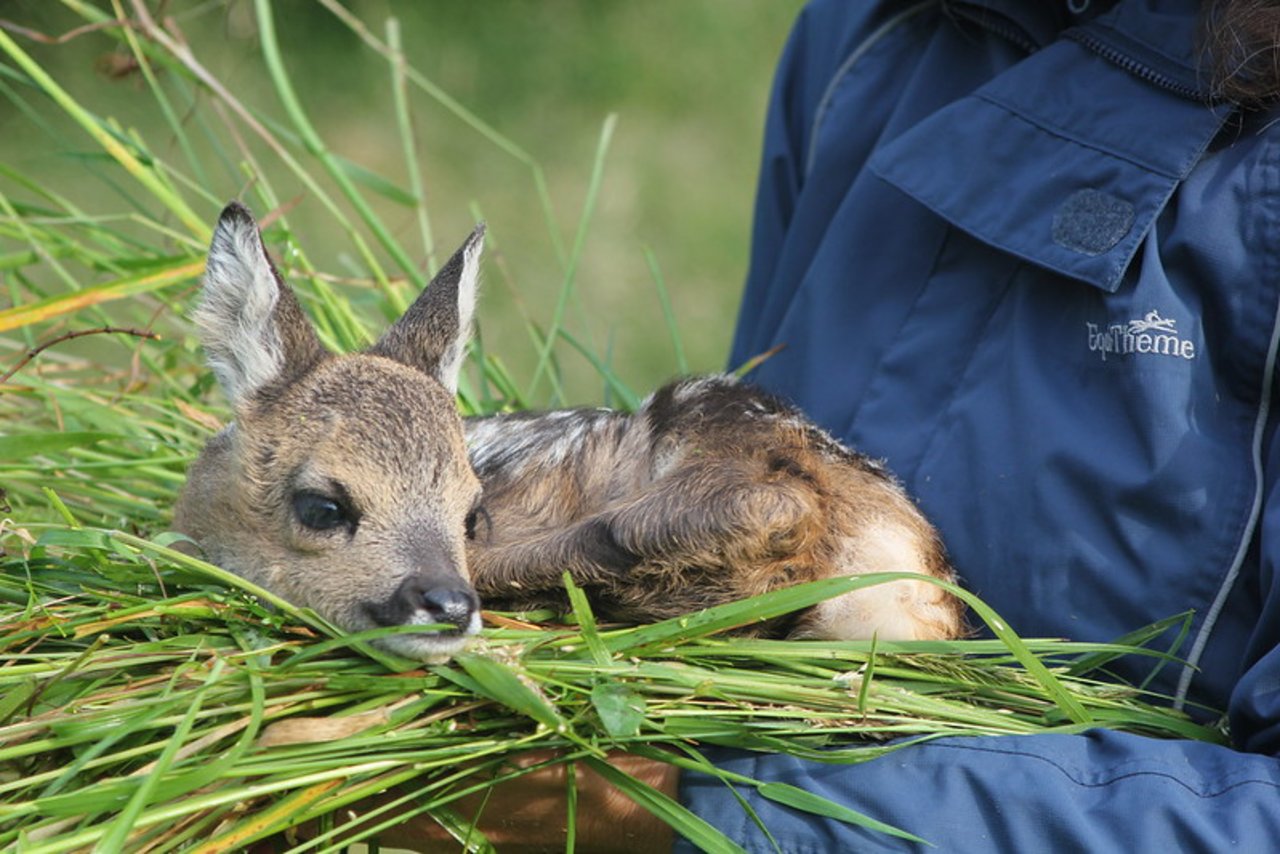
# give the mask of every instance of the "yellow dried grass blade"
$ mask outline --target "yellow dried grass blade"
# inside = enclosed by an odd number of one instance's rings
[[[319,783],[302,790],[257,813],[251,818],[236,825],[229,831],[192,850],[191,854],[217,854],[221,852],[241,851],[246,843],[270,832],[274,829],[282,830],[291,825],[291,817],[302,812],[307,807],[323,798],[334,789],[345,784],[346,779],[336,779]]]
[[[49,298],[25,305],[18,305],[0,312],[0,332],[19,328],[81,310],[91,306],[161,289],[177,283],[198,277],[203,271],[205,262],[199,259],[159,270],[126,277],[68,294]]]

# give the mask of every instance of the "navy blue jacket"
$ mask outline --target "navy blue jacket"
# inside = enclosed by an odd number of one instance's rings
[[[1236,749],[1115,734],[942,740],[853,767],[720,751],[717,763],[758,777],[798,784],[929,839],[945,851],[1280,851],[1280,454],[1275,367],[1280,328],[1280,129],[1275,116],[1207,106],[1195,46],[1197,4],[1191,0],[1122,0],[1107,10],[1075,16],[1050,0],[868,2],[817,0],[801,15],[782,60],[767,122],[752,259],[731,362],[785,345],[755,372],[757,382],[796,401],[833,433],[889,464],[939,527],[964,582],[1023,634],[1103,641],[1187,609],[1196,609],[1181,668],[1165,667],[1153,684],[1181,706],[1228,709]],[[903,843],[788,810],[744,792],[785,851],[873,850]],[[773,850],[721,783],[690,773],[682,782],[682,800],[751,850]],[[1124,676],[1141,680],[1150,664],[1133,661]]]

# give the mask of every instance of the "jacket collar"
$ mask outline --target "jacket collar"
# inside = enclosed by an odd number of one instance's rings
[[[1206,88],[1199,72],[1198,37],[1200,0],[1092,0],[1084,3],[1081,14],[1070,13],[1066,0],[944,0],[943,6],[948,15],[1007,38],[1029,53],[1049,45],[1061,36],[1076,39],[1095,52],[1135,73],[1145,73],[1188,95],[1206,97]]]
[[[1199,2],[1195,0],[1124,0],[1102,15],[1067,32],[1067,37],[1076,39],[1098,54],[1128,71],[1187,97],[1209,100],[1207,81],[1200,72],[1199,32],[1200,24]]]
[[[1179,185],[1219,131],[1231,111],[1210,106],[1188,86],[1195,19],[1151,10],[1157,0],[1125,0],[1111,10],[1071,30],[1005,70],[975,92],[944,107],[881,147],[868,164],[875,173],[982,241],[1035,264],[1112,292],[1117,291],[1140,245]],[[1165,46],[1163,39],[1187,39],[1186,46]],[[1159,3],[1161,10],[1188,5],[1173,0]],[[1013,9],[1013,4],[991,1],[984,6]]]
[[[1065,0],[943,0],[944,12],[954,19],[967,22],[1002,36],[1029,51],[1045,46],[1055,40],[1063,29],[1072,24]]]

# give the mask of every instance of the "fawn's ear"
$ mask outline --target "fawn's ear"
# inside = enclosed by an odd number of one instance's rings
[[[300,377],[327,355],[295,295],[283,282],[267,254],[252,214],[242,205],[234,201],[224,209],[215,228],[209,252],[203,286],[202,301],[193,316],[210,365],[235,410],[239,410],[262,388]]]
[[[470,335],[477,295],[479,263],[486,227],[481,222],[404,314],[367,352],[390,358],[423,371],[435,378],[451,393],[456,393],[459,373]]]

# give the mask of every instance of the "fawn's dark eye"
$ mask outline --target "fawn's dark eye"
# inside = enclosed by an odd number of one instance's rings
[[[294,494],[292,503],[295,515],[299,523],[307,528],[318,531],[326,531],[341,527],[354,528],[357,521],[346,502],[315,491],[304,490]]]
[[[469,512],[465,518],[465,535],[468,540],[472,540],[476,539],[478,521],[483,517],[487,523],[489,518],[487,513],[482,506],[477,505]]]

